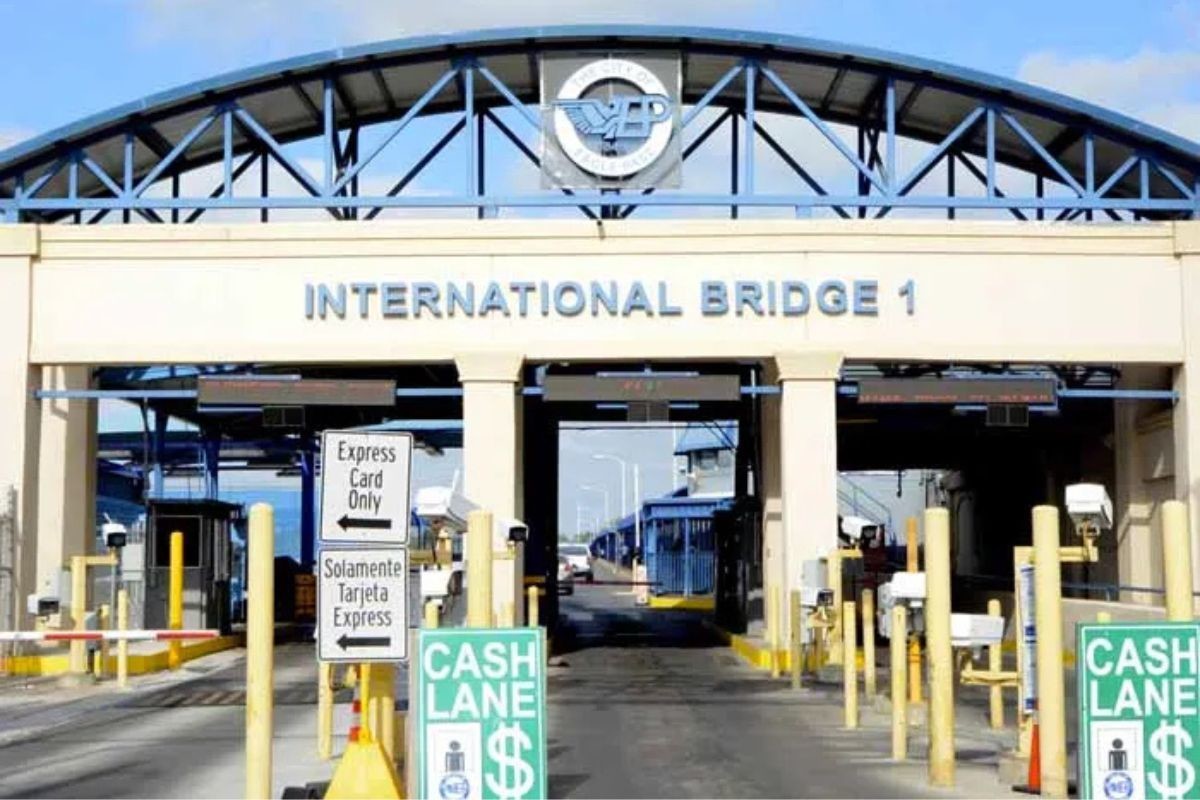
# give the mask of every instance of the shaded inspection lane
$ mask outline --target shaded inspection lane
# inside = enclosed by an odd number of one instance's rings
[[[910,748],[916,759],[900,766],[891,762],[888,717],[864,709],[862,729],[843,731],[840,689],[832,686],[791,691],[786,680],[776,680],[745,665],[706,626],[703,613],[636,609],[631,595],[615,587],[578,585],[574,595],[561,600],[564,627],[554,642],[559,654],[549,672],[551,794],[566,797],[996,797],[1010,794],[996,779],[997,754],[1008,738],[984,729],[982,717],[965,708],[960,725],[958,781],[954,791],[934,791],[925,782],[924,731],[915,731]]]

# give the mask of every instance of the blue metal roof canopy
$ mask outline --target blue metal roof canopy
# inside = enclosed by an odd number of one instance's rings
[[[746,207],[823,208],[845,217],[883,216],[893,209],[999,210],[1021,218],[1192,218],[1197,209],[1200,148],[1195,143],[1101,108],[1013,81],[928,60],[797,37],[703,28],[640,26],[565,26],[495,30],[401,40],[319,53],[228,74],[158,94],[79,121],[0,153],[0,210],[8,221],[67,220],[97,222],[117,212],[121,221],[193,221],[210,209],[254,209],[262,222],[277,208],[317,208],[337,219],[373,218],[392,207],[473,209],[481,217],[505,210],[544,206],[578,207],[590,216],[628,216],[641,206],[726,207],[733,216]],[[720,129],[729,131],[730,190],[699,195],[688,191],[601,194],[542,191],[516,195],[488,180],[483,153],[487,137],[507,142],[537,164],[538,56],[582,50],[681,53],[688,156]],[[359,177],[383,148],[399,146],[409,122],[421,114],[446,117],[446,133],[434,144],[411,148],[412,166],[388,192],[360,194]],[[771,133],[771,113],[805,118],[843,157],[846,176],[824,186],[812,168],[811,154]],[[404,189],[457,137],[466,141],[462,180],[445,194],[406,195]],[[755,147],[738,147],[738,129],[752,132],[792,171],[801,190],[768,195],[755,190]],[[222,164],[221,176],[212,192],[183,192],[179,176],[210,164]],[[306,138],[320,143],[322,174],[313,176],[283,146]],[[899,173],[896,142],[902,136],[933,145],[913,169]],[[360,152],[359,133],[365,126],[394,121],[382,146]],[[1035,188],[1003,186],[998,164],[1034,175]],[[295,185],[270,189],[267,166],[275,162],[291,175]],[[256,165],[262,174],[252,195],[236,180]],[[848,145],[830,123],[854,128],[858,142]],[[947,185],[931,187],[927,177],[943,166]],[[515,107],[517,131],[496,112]]]

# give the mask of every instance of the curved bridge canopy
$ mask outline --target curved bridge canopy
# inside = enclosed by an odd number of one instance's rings
[[[0,209],[8,221],[193,221],[216,209],[266,221],[279,209],[302,209],[340,219],[362,219],[412,209],[486,216],[557,207],[594,217],[626,216],[653,205],[736,215],[752,208],[858,217],[905,213],[954,217],[968,213],[1043,219],[1192,218],[1197,212],[1200,145],[1082,102],[1002,78],[896,54],[785,36],[719,30],[633,26],[501,30],[403,40],[320,53],[244,70],[156,95],[77,122],[0,153]],[[581,53],[677,54],[681,64],[683,170],[681,189],[592,192],[514,180],[511,167],[496,168],[495,149],[525,163],[536,177],[541,154],[540,65],[544,55]]]

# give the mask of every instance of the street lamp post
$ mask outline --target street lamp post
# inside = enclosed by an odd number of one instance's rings
[[[624,518],[628,512],[627,503],[626,505],[627,495],[626,472],[629,464],[623,459],[617,456],[609,454],[592,454],[593,460],[607,460],[615,462],[619,465],[621,486],[620,497],[621,517]]]
[[[600,493],[604,499],[604,514],[606,521],[611,520],[610,503],[610,495],[607,489],[601,486],[587,485],[580,485],[580,489],[586,491],[592,491]]]

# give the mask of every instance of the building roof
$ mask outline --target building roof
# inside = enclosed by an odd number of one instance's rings
[[[825,121],[855,124],[877,117],[882,75],[893,78],[902,113],[897,115],[896,134],[930,142],[942,141],[981,100],[1005,106],[1052,157],[1073,173],[1082,174],[1087,148],[1094,148],[1099,179],[1119,169],[1131,153],[1152,153],[1154,160],[1195,173],[1200,171],[1200,145],[1187,139],[1107,109],[1034,86],[971,69],[883,50],[773,33],[682,26],[586,25],[510,28],[424,36],[323,51],[226,73],[148,96],[81,119],[0,152],[0,181],[10,193],[16,176],[50,165],[85,146],[92,162],[120,182],[128,133],[135,183],[152,171],[169,149],[191,131],[215,103],[236,101],[280,144],[321,135],[326,123],[321,112],[327,77],[337,97],[333,122],[339,127],[398,118],[446,71],[465,58],[482,65],[522,104],[539,103],[539,54],[616,48],[682,53],[684,63],[683,102],[696,103],[732,68],[750,58],[766,64]],[[1017,131],[998,121],[993,131],[998,160],[1056,180],[1054,168]],[[213,123],[188,146],[183,165],[191,169],[223,159],[223,125]],[[756,101],[758,110],[798,114],[790,99],[769,81],[763,80]],[[436,113],[461,108],[464,88],[451,80],[421,113]],[[109,196],[112,189],[90,168],[74,170],[78,196]],[[510,100],[491,80],[475,79],[473,91],[476,108],[506,105]],[[718,91],[712,104],[737,108],[744,100],[740,85]],[[1135,197],[1139,187],[1136,168],[1119,180],[1110,193]],[[987,145],[981,124],[965,142],[965,151],[980,154]],[[69,170],[63,169],[41,187],[44,194],[65,190]],[[234,152],[248,152],[261,145],[242,132],[234,137]],[[1083,125],[1097,128],[1103,139],[1083,135]],[[1151,180],[1164,185],[1168,178],[1157,174]]]

